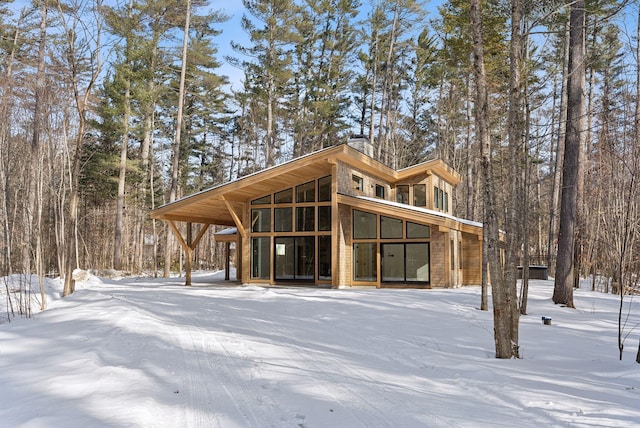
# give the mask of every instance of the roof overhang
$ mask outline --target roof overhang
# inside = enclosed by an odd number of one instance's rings
[[[402,218],[411,221],[425,224],[436,225],[443,231],[450,229],[457,230],[478,236],[478,239],[482,239],[482,223],[474,222],[429,209],[398,203],[381,199],[358,196],[351,196],[340,194],[338,196],[338,203],[348,205],[354,208],[371,211],[379,214]]]
[[[460,175],[440,160],[429,161],[397,171],[381,163],[346,144],[323,149],[295,159],[208,189],[183,198],[155,209],[150,214],[152,218],[170,221],[186,222],[226,226],[239,226],[236,220],[241,219],[246,203],[257,198],[309,180],[331,174],[334,167],[340,161],[357,168],[374,172],[380,178],[392,183],[397,183],[418,175],[435,173],[454,184],[460,181]],[[449,220],[442,220],[443,225]]]

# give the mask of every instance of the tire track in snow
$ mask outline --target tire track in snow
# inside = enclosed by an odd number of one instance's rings
[[[192,399],[194,414],[194,426],[206,427],[213,426],[210,422],[210,412],[203,412],[201,408],[204,403],[213,407],[216,417],[215,426],[226,426],[230,423],[236,426],[267,427],[282,427],[282,420],[278,417],[282,412],[279,407],[270,397],[260,394],[256,385],[251,383],[251,377],[241,363],[250,362],[233,354],[220,338],[221,332],[210,332],[199,323],[195,325],[187,323],[197,321],[193,318],[183,320],[185,326],[189,331],[197,361],[200,376],[196,378],[190,373],[189,386],[196,391],[196,399]],[[232,405],[244,421],[239,421],[232,418],[228,411]],[[214,380],[219,391],[212,391],[208,386],[207,380]],[[202,376],[201,373],[207,373],[212,376]],[[218,407],[217,403],[222,404],[222,408]]]
[[[309,373],[313,373],[313,380],[315,387],[322,388],[327,396],[332,398],[334,402],[350,415],[351,420],[364,427],[410,427],[427,420],[430,427],[452,427],[450,423],[422,408],[422,415],[424,420],[418,421],[410,416],[406,416],[399,413],[407,405],[402,399],[403,386],[398,384],[383,383],[371,376],[366,369],[359,370],[341,355],[307,347],[295,343],[296,338],[294,336],[287,344],[277,344],[284,348],[283,352],[290,362],[289,366],[298,371],[304,372],[304,376],[309,377]],[[277,337],[282,336],[282,330],[273,327],[278,323],[261,325],[261,330],[264,337]],[[338,343],[350,343],[346,339],[331,339]],[[389,403],[384,408],[380,408],[380,403]],[[273,341],[269,341],[271,345],[276,346]],[[335,334],[340,332],[336,329]],[[305,410],[299,409],[300,413]]]

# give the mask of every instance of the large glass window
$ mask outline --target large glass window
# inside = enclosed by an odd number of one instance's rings
[[[296,207],[296,231],[315,231],[315,207],[311,206],[312,207]]]
[[[405,282],[405,275],[404,244],[381,244],[381,269],[382,281],[393,282]]]
[[[354,243],[353,255],[354,259],[353,261],[354,277],[355,281],[377,281],[376,243]]]
[[[439,195],[439,189],[436,187],[434,187],[434,192],[433,199],[434,209],[436,209],[440,208]]]
[[[381,185],[377,184],[376,187],[376,197],[378,197],[384,199],[385,195],[385,187]]]
[[[251,224],[251,232],[270,232],[271,228],[271,208],[262,208],[260,209],[251,209],[251,216],[252,219]]]
[[[270,279],[270,237],[257,237],[251,239],[252,252],[251,255],[251,274],[252,278],[263,279]]]
[[[426,185],[424,184],[417,184],[413,186],[414,197],[414,201],[413,205],[416,206],[422,207],[426,206],[427,202],[426,201]]]
[[[407,235],[407,239],[411,239],[430,238],[430,227],[425,225],[409,222],[406,223]]]
[[[276,280],[290,280],[295,278],[295,237],[275,237],[275,259],[274,274]]]
[[[332,252],[331,235],[322,235],[318,237],[318,279],[323,280],[327,280],[331,279]]]
[[[331,206],[318,206],[318,231],[331,231]]]
[[[445,212],[449,212],[449,195],[446,191],[444,194],[444,210]]]
[[[312,236],[308,237],[275,237],[275,266],[274,271],[276,280],[313,280],[315,268],[315,237]]]
[[[406,280],[408,282],[430,282],[429,251],[429,243],[407,243],[405,246]]]
[[[292,208],[288,207],[284,208],[274,208],[274,228],[275,232],[291,232],[293,223],[292,216]]]
[[[305,280],[314,280],[315,262],[315,237],[311,236],[307,236],[305,237],[295,237],[296,247],[296,279]]]
[[[311,181],[300,185],[296,187],[296,202],[300,203],[303,202],[315,202],[315,181]]]
[[[291,188],[275,193],[274,198],[276,204],[291,203],[293,202],[293,190],[294,189]]]
[[[318,201],[321,202],[331,201],[331,176],[327,176],[319,179],[318,182]]]
[[[380,216],[381,230],[381,238],[386,239],[402,239],[403,230],[402,225],[402,220],[384,216]]]
[[[400,203],[409,204],[409,186],[407,185],[399,185],[397,186],[396,187],[396,201]]]
[[[377,235],[376,215],[374,214],[357,210],[353,210],[353,239],[375,239]]]
[[[429,243],[390,243],[388,244],[381,244],[381,256],[382,264],[381,269],[382,281],[387,282],[429,282]]]

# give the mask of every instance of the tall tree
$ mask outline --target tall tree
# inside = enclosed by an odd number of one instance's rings
[[[517,328],[513,326],[513,313],[517,314],[517,308],[514,312],[512,305],[516,305],[517,301],[513,300],[502,269],[500,253],[499,227],[495,199],[492,170],[491,149],[491,137],[489,131],[489,105],[484,56],[482,14],[480,0],[470,0],[470,20],[473,45],[473,60],[476,90],[475,118],[476,118],[477,137],[480,148],[483,180],[483,200],[485,217],[483,225],[487,242],[487,256],[491,274],[494,327],[494,337],[496,353],[496,358],[511,358],[519,356],[519,350]]]
[[[90,100],[102,69],[102,59],[101,55],[102,43],[102,0],[96,0],[92,2],[80,0],[74,0],[70,3],[57,2],[58,11],[64,32],[65,40],[65,56],[69,72],[68,77],[68,83],[74,103],[77,123],[73,145],[70,149],[71,155],[68,207],[68,219],[65,232],[65,274],[63,296],[67,296],[75,292],[75,281],[73,277],[73,271],[78,267],[79,259],[78,213],[80,191],[79,184],[82,166],[81,162],[83,155],[88,116],[92,107]],[[86,25],[84,13],[94,18],[90,25]]]
[[[574,272],[575,236],[579,202],[578,197],[578,180],[580,175],[581,161],[581,150],[585,136],[586,114],[585,88],[586,84],[585,51],[585,0],[577,0],[571,4],[569,52],[567,114],[560,217],[558,243],[558,255],[556,265],[556,273],[553,296],[554,303],[574,308],[573,297],[574,275],[579,273]]]
[[[249,35],[251,46],[245,47],[232,41],[232,48],[242,55],[244,59],[228,58],[231,62],[245,70],[245,84],[253,99],[247,112],[260,121],[258,125],[260,137],[255,143],[261,147],[264,154],[264,167],[274,166],[282,156],[282,136],[278,135],[278,128],[283,126],[286,115],[287,100],[293,76],[292,64],[293,58],[293,48],[296,37],[293,24],[298,18],[299,8],[292,0],[244,0],[244,4],[252,19],[245,14],[242,19],[242,28]]]

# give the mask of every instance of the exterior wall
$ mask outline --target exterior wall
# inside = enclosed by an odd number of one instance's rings
[[[448,263],[447,254],[448,236],[450,235],[446,232],[440,232],[437,227],[431,227],[430,252],[430,260],[431,282],[431,287],[446,287],[448,283],[447,278]]]
[[[376,185],[381,185],[385,187],[385,199],[391,200],[391,187],[389,183],[363,171],[341,162],[338,165],[338,193],[353,196],[357,196],[376,197]],[[361,192],[353,188],[353,175],[357,175],[363,179],[363,189]]]
[[[464,272],[462,284],[465,285],[479,285],[482,281],[482,240],[473,234],[462,233],[462,258],[463,272]]]
[[[338,207],[340,224],[337,232],[338,234],[338,246],[336,250],[338,253],[338,284],[340,287],[345,286],[351,286],[353,274],[352,269],[352,246],[351,242],[352,232],[352,223],[351,210],[349,206],[339,205]]]

